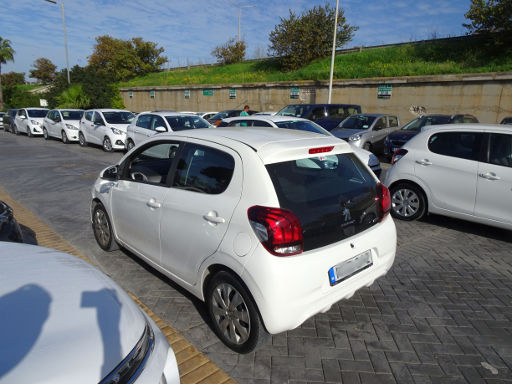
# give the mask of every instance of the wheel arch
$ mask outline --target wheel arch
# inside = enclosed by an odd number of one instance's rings
[[[425,213],[429,213],[429,198],[425,188],[421,185],[415,181],[408,179],[399,179],[390,184],[388,188],[389,188],[390,192],[393,188],[393,187],[399,184],[408,184],[412,185],[418,189],[422,193],[425,200]]]

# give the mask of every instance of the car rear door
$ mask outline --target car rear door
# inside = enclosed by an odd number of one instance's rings
[[[475,216],[512,226],[512,134],[498,133],[492,133],[488,136],[489,144],[489,155],[485,162],[480,162],[478,166],[477,191],[475,209]]]
[[[428,148],[419,151],[411,150],[415,162],[414,166],[416,176],[420,179],[430,192],[429,207],[471,215],[473,214],[475,205],[478,163],[482,134],[477,132],[470,132],[456,131],[446,132],[440,131],[428,136],[425,144]]]
[[[171,188],[162,207],[161,228],[162,266],[173,274],[190,284],[194,284],[197,280],[197,272],[202,262],[216,251],[227,230],[232,215],[241,197],[242,185],[242,164],[240,156],[233,150],[224,146],[213,143],[206,145],[192,141],[188,142],[180,153]]]

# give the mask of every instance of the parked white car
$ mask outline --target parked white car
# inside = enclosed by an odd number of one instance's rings
[[[55,109],[50,111],[49,111],[43,122],[43,135],[46,140],[52,137],[61,139],[63,143],[67,144],[71,142],[78,142],[78,135],[80,119],[82,118],[84,111],[79,109]]]
[[[36,136],[43,135],[42,127],[44,118],[48,112],[48,109],[42,108],[22,108],[17,111],[14,123],[14,133],[18,135],[21,133],[27,134],[30,137]]]
[[[249,116],[235,117],[223,119],[217,127],[248,127],[246,126],[270,127],[297,130],[317,133],[329,136],[333,136],[330,132],[308,119],[287,116],[269,115],[261,115],[256,114]],[[349,142],[352,147],[352,149],[359,158],[372,169],[372,170],[379,178],[382,170],[379,159],[372,153]]]
[[[155,111],[153,112],[145,112],[138,114],[132,122],[127,128],[127,132],[126,149],[129,150],[143,141],[152,136],[159,133],[202,128],[208,128],[212,127],[206,120],[192,113],[165,111]]]
[[[387,173],[385,182],[389,187],[392,197],[392,213],[396,218],[407,220],[420,219],[426,212],[444,215],[504,228],[512,229],[512,206],[510,202],[512,197],[512,133],[509,128],[498,125],[470,124],[452,124],[428,127],[404,144],[402,148],[396,151],[393,160],[394,164]]]
[[[110,250],[120,244],[205,302],[216,334],[231,349],[243,353],[253,350],[270,335],[296,328],[315,314],[327,311],[335,302],[352,296],[358,289],[370,285],[392,267],[396,249],[396,228],[388,212],[390,207],[389,193],[367,166],[360,161],[347,143],[334,137],[301,131],[258,127],[191,130],[159,135],[148,140],[125,155],[118,164],[103,170],[92,189],[91,221],[95,237],[101,249]]]
[[[114,281],[87,263],[71,255],[58,251],[32,245],[0,242],[0,267],[2,274],[0,281],[0,306],[2,313],[2,323],[0,357],[0,382],[5,383],[51,383],[55,384],[122,383],[179,383],[179,374],[174,353],[164,335],[156,325]]]
[[[124,110],[110,109],[95,109],[85,111],[80,121],[79,128],[79,142],[81,146],[85,146],[89,143],[97,144],[102,146],[104,151],[109,152],[116,150],[125,150],[127,126],[131,123],[135,116],[132,112]]]

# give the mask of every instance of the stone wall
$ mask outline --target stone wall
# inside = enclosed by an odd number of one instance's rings
[[[512,116],[512,72],[499,73],[469,74],[361,79],[353,80],[338,80],[333,82],[332,103],[348,103],[361,105],[363,112],[397,114],[404,124],[416,117],[415,112],[423,108],[428,113],[452,114],[457,113],[470,113],[477,117],[481,123],[496,123],[506,116]],[[169,109],[179,111],[219,111],[229,109],[240,109],[246,104],[250,105],[251,109],[261,111],[276,111],[289,104],[326,103],[328,98],[328,82],[303,81],[299,82],[260,83],[220,85],[195,85],[121,88],[121,94],[127,109],[138,112],[148,110],[156,110]]]

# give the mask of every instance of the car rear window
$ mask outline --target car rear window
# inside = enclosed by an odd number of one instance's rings
[[[281,207],[292,211],[299,219],[302,225],[305,251],[315,249],[344,239],[354,235],[372,226],[378,222],[377,192],[375,179],[352,152],[347,154],[326,155],[271,164],[266,166],[277,194]]]

